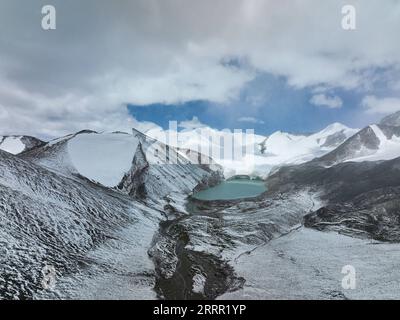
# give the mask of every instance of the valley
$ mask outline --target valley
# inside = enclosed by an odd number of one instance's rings
[[[127,300],[133,316],[183,318],[206,315],[247,316],[270,313],[270,303],[208,302],[218,300],[325,300],[400,299],[400,40],[400,1],[344,1],[200,0],[48,1],[0,0],[0,300]],[[119,311],[104,305],[113,316]]]
[[[334,132],[324,138],[324,148],[328,140],[335,146],[323,155],[301,163],[284,162],[270,171],[264,179],[250,172],[225,179],[223,165],[208,160],[206,164],[192,160],[204,157],[196,152],[172,147],[134,130],[133,134],[115,133],[98,133],[86,130],[45,143],[34,144],[30,139],[12,138],[27,144],[22,153],[16,155],[0,150],[0,224],[0,241],[2,245],[0,298],[11,299],[297,299],[303,298],[330,299],[399,298],[396,289],[400,276],[396,266],[400,261],[399,187],[400,175],[400,149],[397,144],[398,127],[377,124],[363,129],[338,144],[334,137],[344,137]],[[342,268],[347,265],[354,266],[357,273],[357,288],[347,291],[341,286]],[[55,290],[43,287],[43,269],[49,266],[55,269]],[[268,153],[258,156],[268,162],[272,156]],[[361,161],[359,156],[374,157],[372,161]],[[175,163],[167,163],[170,158],[176,159]],[[344,129],[335,125],[339,132]]]

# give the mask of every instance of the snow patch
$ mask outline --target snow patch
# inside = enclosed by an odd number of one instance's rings
[[[5,137],[3,141],[0,144],[0,149],[15,155],[24,151],[25,147],[24,143],[21,141],[21,137],[20,136],[18,137]]]
[[[262,246],[248,254],[242,256],[234,262],[234,268],[238,274],[246,279],[244,287],[238,291],[225,293],[218,299],[360,299],[399,299],[399,277],[398,264],[400,263],[399,244],[389,244],[368,240],[356,239],[331,232],[321,232],[303,228],[286,236],[273,240],[266,246]],[[355,267],[357,277],[356,288],[352,290],[344,290],[341,284],[344,276],[341,272],[344,265],[351,265]]]
[[[199,273],[196,273],[193,277],[193,292],[202,294],[203,292],[204,294],[204,289],[206,281],[206,279],[203,274]]]
[[[372,129],[379,140],[380,142],[380,146],[382,146],[387,140],[386,136],[385,135],[377,125],[370,125],[371,130]]]
[[[122,179],[124,175],[131,168],[132,162],[138,143],[138,139],[131,135],[112,133],[99,134],[93,133],[85,133],[76,136],[68,141],[68,149],[72,164],[80,174],[90,179],[109,187],[116,187]]]

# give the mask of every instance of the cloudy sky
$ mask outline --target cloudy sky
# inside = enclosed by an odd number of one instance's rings
[[[99,0],[78,1],[0,0],[0,134],[28,134],[49,138],[87,128],[98,130],[128,130],[132,125],[144,130],[154,123],[166,127],[169,119],[181,121],[183,127],[202,123],[217,128],[255,128],[257,133],[267,134],[279,129],[298,132],[315,131],[336,120],[357,128],[376,120],[387,114],[400,109],[400,0],[327,1],[311,0],[122,0],[115,1]],[[42,5],[52,4],[56,9],[57,29],[44,31],[41,27]],[[341,7],[351,3],[356,9],[356,30],[343,30]]]

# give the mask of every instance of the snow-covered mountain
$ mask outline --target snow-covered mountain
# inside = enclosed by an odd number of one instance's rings
[[[351,129],[339,123],[334,123],[319,132],[308,135],[304,135],[292,134],[280,131],[274,133],[267,137],[255,134],[252,137],[244,132],[221,131],[207,127],[203,127],[190,130],[179,131],[173,144],[185,149],[196,150],[204,150],[209,151],[213,159],[223,167],[225,176],[228,177],[237,174],[253,174],[263,176],[267,176],[272,169],[282,165],[303,163],[330,152],[358,131],[358,129]],[[233,151],[239,150],[243,153],[244,157],[226,157],[224,145],[221,141],[227,141],[233,145]],[[169,131],[164,131],[156,130],[148,134],[164,142],[166,142]],[[245,152],[251,152],[250,156]]]
[[[13,154],[18,154],[29,150],[42,145],[44,144],[44,142],[34,137],[28,136],[16,136],[10,135],[12,136],[0,136],[0,150],[3,150]]]
[[[286,294],[294,298],[291,281],[268,282],[268,255],[276,264],[282,280],[295,272],[301,273],[299,296],[322,298],[343,297],[344,293],[334,291],[338,284],[333,281],[311,276],[312,285],[308,286],[308,271],[317,269],[326,275],[331,274],[332,256],[319,256],[331,246],[336,252],[334,263],[342,266],[347,258],[341,258],[349,246],[356,256],[361,252],[372,272],[366,274],[369,279],[366,296],[377,296],[373,275],[381,271],[379,261],[389,255],[391,248],[384,251],[361,240],[335,235],[320,235],[302,227],[303,216],[307,225],[317,230],[337,230],[353,237],[368,237],[379,240],[398,242],[400,238],[397,222],[399,186],[399,159],[387,161],[349,162],[342,155],[354,155],[360,145],[371,151],[370,155],[383,158],[382,150],[396,150],[399,128],[380,123],[356,132],[340,124],[334,124],[315,134],[301,135],[277,132],[268,137],[259,136],[252,142],[257,149],[255,156],[257,170],[266,173],[274,167],[278,169],[267,178],[268,193],[251,200],[215,204],[188,202],[187,196],[195,189],[216,183],[221,179],[220,168],[210,157],[192,149],[170,146],[134,130],[132,134],[118,132],[100,133],[86,130],[53,140],[16,156],[0,150],[0,266],[0,298],[129,298],[184,297],[213,299],[225,293],[244,290],[252,297],[269,297],[272,286],[276,295]],[[55,268],[57,283],[55,291],[44,290],[43,270],[47,265]],[[305,246],[302,259],[291,259],[300,247],[281,248],[277,240],[293,236],[301,241],[288,241],[293,245]],[[304,162],[326,152],[337,156],[329,167],[320,159]],[[385,284],[390,284],[399,277],[396,268]],[[327,292],[314,289],[326,285],[330,288]],[[191,144],[191,133],[187,133],[187,147]],[[346,250],[336,244],[344,242]],[[396,291],[390,291],[388,295],[397,296]],[[394,266],[399,260],[389,259]],[[278,243],[279,250],[271,250]],[[329,239],[328,245],[320,239]],[[284,256],[287,249],[291,256]]]
[[[263,153],[258,153],[256,157],[256,171],[264,175],[270,171],[274,167],[276,168],[283,165],[304,163],[322,155],[334,149],[359,130],[349,128],[339,123],[335,123],[318,132],[310,135],[296,135],[279,131],[272,134],[262,143],[262,147]]]
[[[367,161],[390,160],[400,156],[400,126],[390,126],[385,124],[387,117],[379,124],[370,125],[361,130],[354,135],[337,148],[317,160],[325,165],[329,166],[346,161],[354,161],[356,162]],[[394,119],[393,115],[390,119]]]
[[[245,174],[253,172],[253,163],[249,162],[246,156],[246,148],[249,153],[255,153],[260,148],[259,144],[266,138],[260,135],[248,135],[244,132],[233,132],[229,130],[218,130],[208,127],[199,127],[201,128],[187,129],[178,132],[170,130],[151,130],[147,133],[155,139],[176,147],[180,150],[191,150],[190,153],[197,153],[205,155],[207,159],[212,159],[217,163],[223,167],[225,178],[237,174]],[[230,150],[224,146],[229,143],[231,146]]]
[[[387,126],[392,126],[399,127],[400,125],[400,111],[399,111],[385,117],[380,121],[380,125]]]
[[[271,170],[275,170],[283,165],[298,164],[304,163],[329,152],[345,141],[359,130],[357,129],[351,129],[340,123],[333,123],[322,130],[316,133],[308,135],[297,135],[279,131],[274,133],[268,137],[262,142],[260,151],[255,155],[255,173],[262,176],[268,175]]]
[[[16,156],[0,150],[0,241],[1,245],[0,266],[0,299],[19,299],[51,297],[106,298],[155,298],[154,287],[154,267],[147,253],[163,217],[170,215],[174,216],[185,212],[185,198],[193,189],[218,182],[221,177],[216,164],[199,164],[189,159],[195,155],[190,152],[177,150],[135,131],[131,134],[119,133],[100,133],[86,130],[54,140]],[[55,292],[48,291],[43,281],[48,266],[52,267],[58,284]],[[175,162],[170,163],[171,158],[175,158]]]
[[[164,197],[174,194],[187,194],[200,184],[215,183],[220,180],[219,166],[213,163],[202,165],[191,160],[187,154],[134,130],[132,134],[118,132],[110,133],[100,133],[86,130],[59,139],[53,140],[41,147],[24,153],[23,158],[55,172],[70,177],[80,176],[107,187],[117,189],[136,197],[143,198],[149,198],[157,202],[162,201]]]

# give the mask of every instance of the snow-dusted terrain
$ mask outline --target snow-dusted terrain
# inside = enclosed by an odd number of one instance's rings
[[[357,161],[355,162],[369,161],[390,160],[400,156],[400,126],[389,126],[381,123],[379,124],[373,124],[361,130],[338,147],[322,157],[318,161],[323,162],[327,165],[332,165],[347,161]]]
[[[92,260],[88,254],[92,250],[111,239],[126,241],[119,237],[120,230],[136,224],[152,224],[152,229],[139,227],[136,237],[147,240],[157,228],[157,220],[160,216],[158,212],[139,204],[129,197],[86,181],[79,181],[60,176],[41,167],[18,158],[0,150],[0,240],[2,253],[1,259],[0,298],[21,299],[30,298],[44,290],[42,272],[47,265],[55,268],[57,280],[65,275],[78,272],[84,267],[91,264]],[[132,266],[131,272],[141,274],[146,268]],[[142,251],[151,243],[139,244]],[[150,277],[146,281],[150,287],[152,282]],[[75,282],[74,288],[78,291],[79,285]],[[106,265],[98,265],[106,269]]]
[[[301,228],[284,237],[272,241],[264,246],[260,246],[248,254],[241,256],[234,261],[234,266],[240,276],[244,277],[247,281],[242,289],[222,295],[220,299],[400,299],[400,293],[398,289],[400,282],[398,267],[400,260],[400,245],[353,238],[335,233],[323,233],[309,229]],[[355,269],[356,281],[354,289],[343,289],[342,280],[345,275],[342,271],[343,267],[351,264]]]
[[[262,148],[265,149],[264,154],[258,154],[255,159],[255,173],[262,176],[266,176],[272,168],[276,169],[282,165],[297,164],[304,163],[329,152],[333,150],[350,137],[356,133],[359,129],[351,129],[339,123],[335,123],[318,132],[310,135],[297,135],[281,132],[276,132],[268,137],[262,144]]]
[[[185,158],[180,159],[178,164],[150,164],[142,150],[147,146],[154,145],[154,141],[148,141],[144,135],[100,134],[85,131],[33,149],[18,157],[0,150],[0,241],[1,245],[0,297],[10,299],[42,297],[79,298],[155,298],[153,289],[155,280],[153,265],[147,253],[160,221],[166,215],[168,202],[173,201],[178,206],[187,193],[200,184],[206,184],[213,178],[218,179],[218,174],[205,167],[193,164]],[[49,266],[54,269],[57,283],[55,291],[48,291],[43,285],[44,270]],[[97,165],[98,171],[90,171],[90,165]]]
[[[173,143],[181,148],[208,152],[216,162],[223,166],[225,176],[227,177],[238,174],[251,174],[266,177],[271,170],[280,166],[288,164],[298,164],[306,162],[330,152],[358,131],[358,129],[351,129],[339,123],[334,123],[319,132],[310,135],[294,134],[279,131],[274,133],[267,137],[259,135],[253,135],[243,132],[220,131],[208,127],[204,127],[188,130],[183,130],[178,132],[176,139],[171,139]],[[227,155],[225,148],[220,142],[222,140],[227,141],[233,145],[233,150],[243,152],[243,157],[240,152],[238,157]],[[150,135],[162,141],[167,141],[168,134],[174,135],[169,131],[154,130],[149,132]]]
[[[400,180],[399,159],[362,162],[349,162],[343,158],[342,162],[328,166],[319,159],[300,165],[295,165],[275,171],[266,181],[268,193],[253,200],[204,202],[192,199],[188,208],[191,215],[177,221],[172,230],[166,229],[165,245],[161,251],[163,270],[170,270],[163,277],[174,279],[185,278],[197,293],[201,277],[203,297],[214,298],[216,293],[226,291],[220,298],[273,299],[300,299],[304,298],[325,299],[359,299],[400,298],[397,292],[400,276],[396,266],[400,258],[398,211],[400,206],[398,185]],[[357,289],[349,290],[342,287],[342,268],[350,264],[356,269]],[[177,255],[175,250],[169,250],[181,233],[185,234],[184,248]],[[191,267],[192,272],[186,273],[176,267],[180,262],[189,260],[195,261]],[[219,272],[212,266],[223,265],[227,273],[218,275],[221,283],[212,278],[212,273]],[[365,135],[361,141],[367,145],[376,143],[373,135]],[[342,144],[338,142],[333,152],[339,152],[354,138],[350,138]],[[170,298],[176,296],[176,291],[168,292]],[[315,230],[304,228],[304,221]],[[397,148],[394,144],[393,149],[395,158]],[[392,127],[393,137],[397,129]],[[176,235],[177,228],[182,231]]]
[[[400,131],[396,134],[392,134],[390,137],[385,135],[382,129],[377,125],[371,125],[370,127],[379,141],[378,149],[374,152],[369,152],[365,150],[360,150],[360,156],[351,159],[347,159],[347,161],[354,161],[358,162],[367,161],[388,160],[393,159],[400,156]]]
[[[229,176],[240,162],[229,162],[200,153],[193,143],[193,131],[184,132],[185,146],[172,146],[135,130],[131,133],[99,133],[87,130],[56,139],[46,143],[17,136],[2,138],[0,156],[0,298],[11,299],[52,298],[75,299],[152,299],[156,298],[177,299],[238,299],[295,299],[306,298],[329,299],[400,298],[397,292],[400,276],[397,266],[400,261],[400,227],[398,216],[400,205],[400,128],[397,124],[400,114],[396,114],[361,130],[354,130],[336,123],[315,134],[299,135],[277,132],[266,138],[258,135],[251,145],[257,149],[253,171],[243,165],[233,173],[246,172],[266,177],[267,192],[253,198],[230,200],[203,201],[190,197],[192,193],[216,184],[223,180],[222,170]],[[357,274],[357,289],[347,290],[341,286],[341,269],[346,265],[355,266]],[[55,287],[49,289],[44,281],[49,267],[54,271]]]
[[[220,167],[214,164],[202,165],[192,161],[190,157],[184,152],[179,152],[175,149],[149,137],[137,131],[131,134],[117,132],[113,133],[99,133],[91,131],[83,131],[51,142],[41,147],[25,153],[22,157],[57,173],[70,177],[83,177],[107,187],[115,188],[137,198],[146,198],[161,205],[166,202],[164,198],[173,195],[177,197],[188,194],[198,185],[218,182],[220,178]]]

